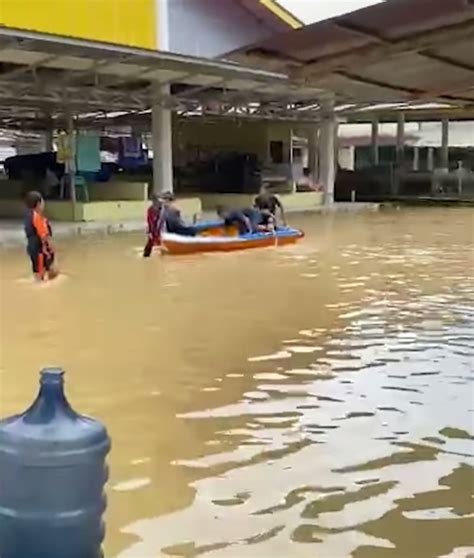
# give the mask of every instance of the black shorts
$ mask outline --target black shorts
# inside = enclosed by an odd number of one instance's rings
[[[54,263],[54,253],[48,252],[42,248],[28,247],[27,251],[31,261],[32,265],[32,269],[33,273],[37,274],[41,274],[50,270]]]

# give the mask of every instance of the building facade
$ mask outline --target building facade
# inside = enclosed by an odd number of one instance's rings
[[[208,57],[217,57],[248,44],[261,40],[275,33],[297,27],[301,23],[272,0],[49,0],[0,0],[0,26],[17,29],[153,50],[167,50],[181,54]]]

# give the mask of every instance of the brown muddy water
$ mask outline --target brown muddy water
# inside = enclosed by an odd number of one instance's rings
[[[466,557],[473,554],[474,308],[474,213],[468,209],[423,209],[347,215],[293,217],[293,223],[306,229],[306,239],[295,247],[186,258],[140,258],[141,237],[134,234],[60,242],[60,265],[68,273],[55,284],[37,287],[29,282],[26,256],[18,249],[2,253],[0,415],[22,411],[34,397],[40,367],[55,363],[67,369],[68,393],[75,408],[103,419],[113,437],[106,546],[106,558],[204,557],[209,558],[403,558]]]

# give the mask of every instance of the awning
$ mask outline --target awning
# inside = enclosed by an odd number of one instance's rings
[[[273,71],[289,74],[292,81],[334,92],[337,104],[348,104],[346,114],[353,115],[360,108],[377,103],[409,103],[413,106],[433,101],[470,110],[474,105],[474,0],[392,0],[274,37],[238,51],[232,58],[242,63],[257,65]]]
[[[305,91],[291,85],[284,74],[244,67],[234,62],[212,60],[90,42],[63,37],[52,36],[0,27],[0,127],[14,122],[57,117],[69,112],[76,114],[119,111],[142,112],[158,102],[173,109],[201,107],[204,102],[225,100],[234,103],[246,103],[250,100],[298,96],[315,96],[314,88]],[[170,85],[169,92],[164,91],[163,85]]]

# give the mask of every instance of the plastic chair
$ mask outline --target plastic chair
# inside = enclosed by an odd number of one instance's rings
[[[77,199],[88,204],[89,200],[89,195],[87,182],[84,177],[80,175],[75,175],[75,181],[76,195]]]
[[[87,203],[90,201],[88,189],[87,182],[83,176],[77,174],[75,177],[75,182],[76,196],[77,200]],[[65,199],[66,190],[66,186],[69,181],[68,175],[64,175],[61,180],[60,187],[60,199]]]

